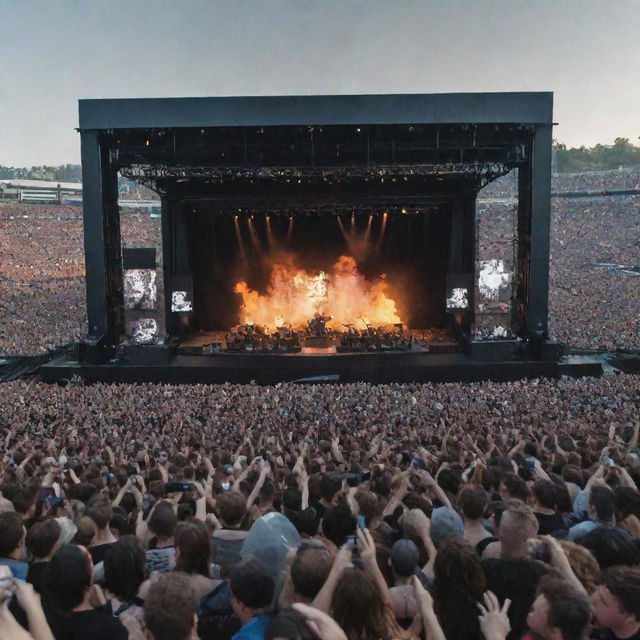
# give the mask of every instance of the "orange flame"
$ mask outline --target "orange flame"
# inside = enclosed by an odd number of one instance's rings
[[[395,302],[389,295],[388,284],[384,275],[374,282],[369,281],[358,271],[355,259],[350,256],[341,256],[328,273],[322,272],[313,274],[297,267],[280,262],[274,263],[267,295],[263,295],[252,289],[243,281],[236,283],[234,291],[242,296],[240,315],[241,325],[251,322],[273,330],[285,323],[296,328],[304,328],[316,313],[332,317],[326,324],[331,329],[344,330],[343,324],[354,323],[364,329],[363,320],[375,326],[401,322]]]

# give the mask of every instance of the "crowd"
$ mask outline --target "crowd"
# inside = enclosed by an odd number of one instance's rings
[[[551,192],[556,193],[595,191],[613,191],[636,190],[640,189],[640,167],[630,167],[616,170],[602,171],[593,171],[577,173],[552,173]],[[488,184],[481,192],[480,198],[516,197],[518,188],[517,175],[514,171]]]
[[[249,640],[508,639],[563,640],[640,638],[640,377],[611,375],[598,379],[435,385],[254,386],[85,385],[78,381],[52,387],[28,380],[3,384],[0,396],[0,440],[3,450],[0,484],[0,638],[178,640],[185,638]]]
[[[627,270],[600,266],[604,263],[638,268],[640,252],[640,196],[614,197],[605,198],[552,200],[550,283],[550,332],[552,338],[577,348],[596,349],[638,349],[640,345],[640,289],[637,276]],[[12,204],[0,203],[0,355],[34,355],[81,338],[86,332],[82,211],[80,207]],[[503,259],[508,270],[512,269],[514,256],[515,210],[513,202],[482,202],[478,204],[480,227],[479,259]],[[124,209],[121,216],[121,231],[124,247],[155,247],[160,251],[159,220],[140,210]],[[637,174],[631,171],[592,174],[615,184]],[[500,322],[500,318],[478,317],[478,324]]]
[[[633,266],[638,262],[638,198],[611,198],[606,200],[588,201],[554,200],[550,276],[550,320],[552,336],[573,346],[585,348],[637,348],[639,342],[640,292],[633,274],[596,266],[602,262]],[[0,264],[0,316],[3,320],[0,335],[0,353],[7,355],[40,353],[54,346],[79,339],[85,332],[84,289],[81,221],[77,212],[64,216],[50,209],[34,213],[32,206],[23,209],[29,212],[27,217],[7,215],[6,204],[0,211],[4,216],[0,239],[3,258]],[[514,212],[511,205],[493,203],[482,207],[480,259],[504,259],[508,271],[513,265]],[[123,215],[123,232],[140,246],[155,244],[153,223],[145,213]]]
[[[2,203],[0,207],[0,355],[31,355],[45,352],[49,349],[78,339],[86,330],[82,210],[78,207]]]
[[[588,349],[640,349],[640,275],[636,275],[628,268],[640,266],[640,195],[591,199],[552,199],[549,301],[549,329],[551,338],[574,347]],[[514,239],[517,231],[516,204],[492,202],[479,204],[479,260],[496,259],[503,260],[507,271],[513,270],[515,255]],[[500,322],[499,318],[489,317],[491,321]],[[479,323],[485,318],[478,316]],[[626,268],[616,268],[615,264]]]
[[[33,380],[2,384],[0,396],[0,639],[264,640],[519,640],[640,640],[640,376],[607,375],[599,379],[519,381],[505,384],[258,386],[85,385],[77,379],[64,386],[47,386]],[[637,348],[640,344],[640,292],[637,277],[602,264],[638,265],[640,222],[638,197],[552,201],[550,325],[554,337],[578,347]],[[85,330],[81,208],[0,203],[0,354],[35,353],[78,338]],[[480,204],[480,259],[499,258],[513,268],[514,211],[510,202]],[[157,246],[158,220],[131,209],[122,213],[124,246]]]
[[[580,347],[599,349],[640,348],[640,276],[624,270],[606,268],[598,265],[609,263],[628,267],[640,265],[640,196],[588,200],[555,200],[551,231],[549,315],[551,333],[559,341]]]
[[[574,173],[554,173],[552,177],[552,192],[561,192],[602,191],[602,190],[611,191],[619,190],[640,189],[640,168],[636,167],[615,170]]]
[[[0,356],[43,354],[55,347],[80,340],[87,332],[82,207],[11,203],[0,203]],[[158,246],[159,220],[150,218],[147,212],[125,208],[121,221],[121,236],[125,247]]]

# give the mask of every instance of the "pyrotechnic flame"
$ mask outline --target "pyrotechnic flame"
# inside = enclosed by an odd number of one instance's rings
[[[329,272],[310,273],[300,268],[279,262],[273,265],[268,293],[264,296],[252,289],[243,281],[237,283],[233,291],[243,297],[240,312],[240,324],[247,324],[249,318],[258,325],[274,330],[285,323],[304,329],[317,312],[332,319],[326,323],[330,329],[343,330],[343,324],[356,322],[364,316],[370,324],[376,326],[401,322],[395,303],[388,290],[388,283],[383,275],[375,281],[369,281],[358,271],[355,259],[350,256],[341,256]]]

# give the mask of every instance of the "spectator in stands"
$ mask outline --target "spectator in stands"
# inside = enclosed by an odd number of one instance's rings
[[[549,480],[540,479],[533,484],[532,491],[535,501],[535,505],[533,509],[538,522],[538,534],[541,535],[564,533],[566,526],[564,519],[558,511],[558,489],[555,483]]]
[[[335,477],[329,474],[323,474],[320,480],[319,489],[320,498],[313,505],[318,517],[322,518],[326,511],[336,506],[338,502],[342,489],[342,482]]]
[[[213,556],[213,562],[219,566],[223,576],[227,574],[230,568],[240,561],[240,550],[248,532],[242,527],[247,513],[246,499],[240,491],[230,490],[225,492],[219,497],[218,504],[219,518],[222,526],[214,532],[212,539]]]
[[[434,566],[434,578],[432,592],[435,612],[446,637],[462,640],[473,640],[478,637],[480,632],[477,614],[478,606],[486,589],[486,579],[479,559],[473,548],[463,540],[450,538],[439,547]]]
[[[279,598],[280,607],[287,607],[296,602],[311,604],[320,591],[326,580],[332,567],[333,557],[323,543],[318,540],[311,539],[302,541],[297,548],[291,550],[288,556],[286,565],[287,569],[284,585]]]
[[[470,486],[462,489],[459,494],[457,499],[457,503],[463,517],[464,523],[464,538],[475,550],[480,557],[489,543],[497,542],[497,538],[492,535],[484,525],[482,521],[488,501],[485,490],[480,486]]]
[[[406,539],[400,539],[392,546],[389,555],[389,560],[391,564],[393,579],[393,586],[389,589],[394,615],[400,626],[406,629],[410,627],[416,614],[418,613],[419,607],[415,597],[415,593],[413,585],[413,577],[420,573],[419,562],[420,557],[418,548],[412,540]]]
[[[634,565],[640,563],[640,553],[639,540],[632,538],[628,532],[621,528],[611,528],[599,527],[578,539],[579,544],[591,552],[602,570],[618,565]]]
[[[73,539],[74,543],[85,547],[90,548],[97,534],[97,528],[93,519],[88,516],[83,516],[75,521],[75,523],[77,530]]]
[[[600,567],[597,561],[591,552],[583,546],[566,540],[559,540],[560,544],[568,560],[573,571],[582,584],[587,594],[592,594],[595,590],[600,579]]]
[[[616,507],[614,494],[608,487],[598,486],[582,491],[582,495],[588,497],[588,519],[571,527],[566,538],[573,541],[600,527],[611,528],[615,526],[615,511]],[[575,503],[579,504],[579,498],[577,498]]]

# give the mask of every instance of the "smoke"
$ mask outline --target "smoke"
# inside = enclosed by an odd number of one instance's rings
[[[368,280],[358,269],[356,259],[352,256],[343,255],[325,271],[309,271],[298,266],[295,255],[285,252],[269,259],[267,267],[270,272],[269,283],[265,294],[251,288],[244,279],[236,283],[233,291],[242,296],[242,305],[240,309],[240,320],[241,324],[252,323],[274,329],[284,324],[303,329],[317,313],[328,319],[327,326],[332,329],[343,330],[348,324],[359,324],[363,329],[366,323],[376,325],[392,324],[401,322],[396,306],[384,274],[373,280]]]

